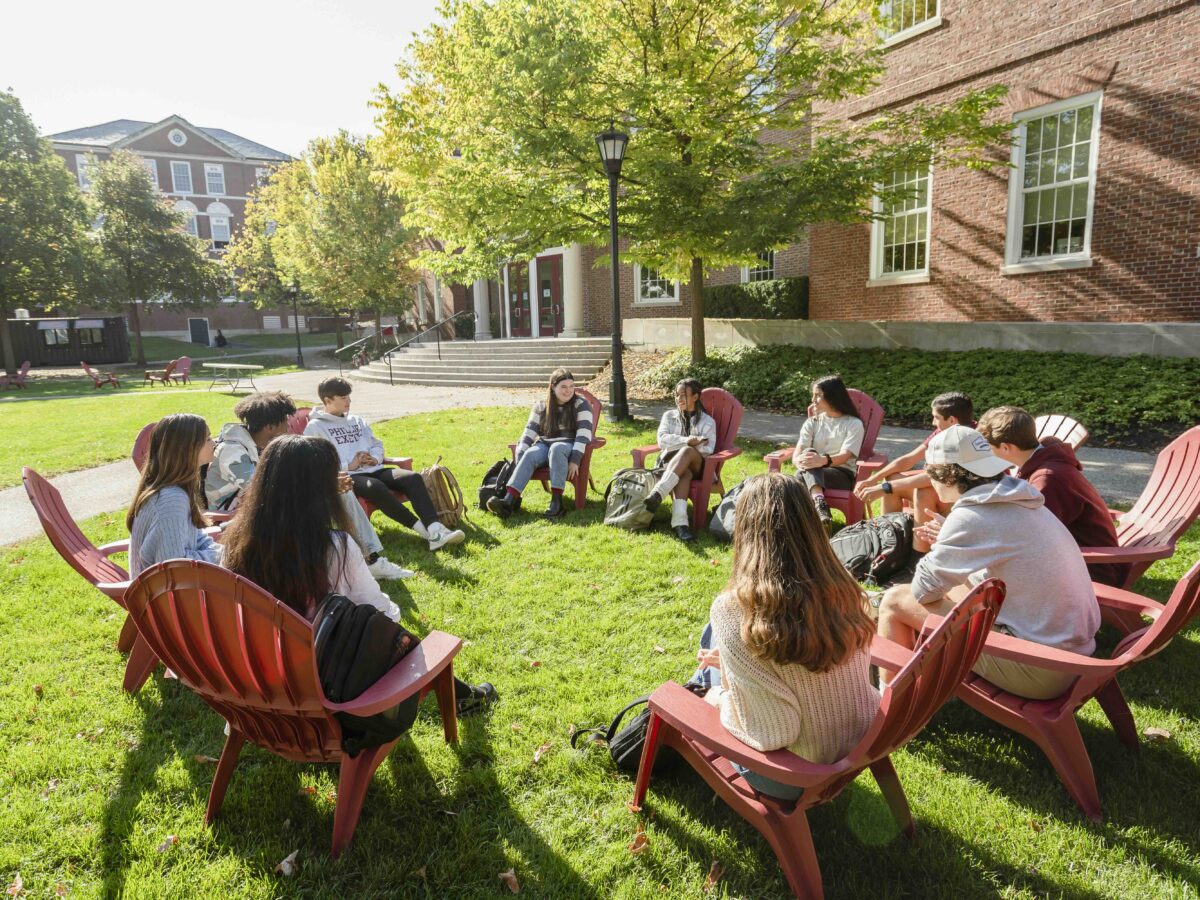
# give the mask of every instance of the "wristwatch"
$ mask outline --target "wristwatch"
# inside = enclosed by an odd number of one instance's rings
[[[884,494],[891,495],[893,491],[892,486],[888,480],[884,480],[880,483],[880,487]]]
[[[824,467],[832,467],[832,459],[829,453],[824,454],[826,461]]]

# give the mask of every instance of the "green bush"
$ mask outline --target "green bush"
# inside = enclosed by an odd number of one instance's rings
[[[1098,357],[1081,354],[980,350],[957,352],[863,349],[831,351],[780,345],[713,350],[704,364],[691,366],[688,352],[680,350],[641,377],[647,386],[668,390],[682,377],[695,377],[704,384],[723,386],[750,407],[801,413],[808,406],[810,382],[828,373],[840,374],[848,385],[872,395],[882,406],[888,421],[897,424],[929,423],[931,398],[944,391],[961,390],[972,396],[977,414],[995,405],[1015,404],[1034,414],[1063,413],[1078,419],[1092,432],[1093,440],[1150,446],[1200,422],[1200,360],[1148,357]]]
[[[803,319],[808,317],[808,277],[797,277],[739,284],[716,285],[704,289],[705,317],[718,318]]]
[[[473,339],[475,334],[476,319],[474,314],[457,317],[453,321],[454,332],[456,339],[467,340]]]

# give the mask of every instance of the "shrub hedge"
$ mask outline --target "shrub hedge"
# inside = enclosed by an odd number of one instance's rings
[[[723,318],[805,319],[808,315],[808,277],[795,277],[739,284],[714,285],[706,287],[704,291],[706,317]]]
[[[962,390],[971,395],[978,413],[1002,403],[1020,405],[1033,414],[1064,413],[1079,419],[1093,434],[1093,442],[1145,447],[1156,447],[1200,421],[1200,360],[1148,357],[1098,357],[1081,354],[978,350],[959,352],[865,349],[826,351],[784,345],[711,350],[707,362],[692,367],[688,353],[682,349],[642,376],[645,385],[668,390],[682,377],[695,377],[704,384],[723,386],[750,407],[800,413],[808,406],[811,381],[824,374],[838,373],[849,385],[870,394],[880,403],[890,424],[928,424],[931,398],[948,390]]]

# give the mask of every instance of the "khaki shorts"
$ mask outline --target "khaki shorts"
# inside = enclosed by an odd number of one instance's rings
[[[1050,699],[1063,695],[1077,676],[1066,673],[1052,671],[1023,663],[991,656],[985,652],[978,659],[972,671],[1009,693],[1028,699]],[[992,630],[1012,635],[1007,628],[1000,626]]]

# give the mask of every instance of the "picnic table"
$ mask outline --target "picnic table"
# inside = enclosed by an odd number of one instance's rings
[[[227,384],[233,392],[240,388],[240,381],[244,378],[250,382],[250,387],[257,390],[252,375],[254,371],[261,371],[264,367],[260,365],[217,362],[203,362],[202,367],[213,370],[213,378],[208,388],[210,391],[219,381]]]

